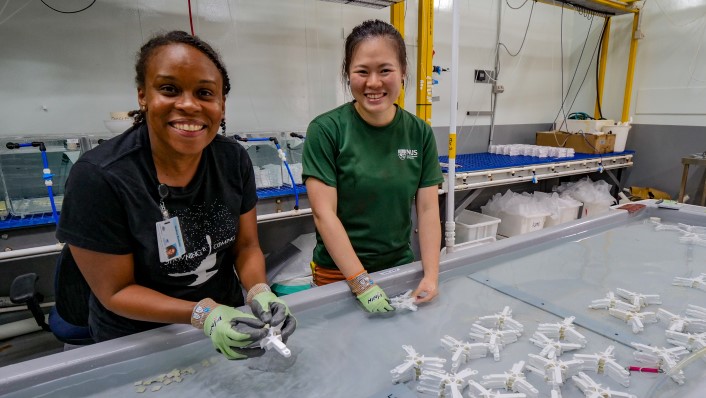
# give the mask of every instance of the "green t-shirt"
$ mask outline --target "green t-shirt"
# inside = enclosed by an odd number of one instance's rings
[[[414,261],[410,242],[412,222],[411,217],[412,203],[418,189],[440,184],[443,180],[433,133],[429,125],[403,109],[398,108],[392,123],[383,127],[374,127],[365,122],[359,115],[351,102],[334,109],[315,118],[308,127],[303,153],[303,178],[313,177],[336,189],[338,201],[337,214],[343,225],[354,249],[366,270],[373,272]],[[313,254],[313,261],[322,267],[336,268],[317,230],[317,244]]]

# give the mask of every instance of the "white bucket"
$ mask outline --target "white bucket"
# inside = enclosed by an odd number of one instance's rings
[[[631,126],[630,125],[622,126],[614,125],[616,126],[606,126],[602,127],[602,131],[606,133],[611,133],[616,136],[614,148],[614,152],[624,152],[629,130],[630,130]]]

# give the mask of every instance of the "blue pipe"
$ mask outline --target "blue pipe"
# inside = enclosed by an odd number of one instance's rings
[[[254,141],[255,142],[259,142],[272,141],[280,154],[284,154],[278,141],[275,137],[250,138],[246,137],[241,137],[238,135],[234,135],[234,138],[239,141],[246,142]],[[285,156],[281,156],[283,164],[284,164],[290,178],[295,197],[295,204],[294,209],[297,210],[299,209],[299,198],[298,191],[295,180]]]
[[[46,153],[46,147],[44,142],[15,143],[14,143],[9,142],[5,145],[9,149],[16,149],[24,147],[38,147],[42,156],[43,168],[43,178],[45,182],[52,211],[52,215],[55,223],[58,227],[58,215],[54,198],[53,189],[53,183],[52,179],[53,175],[50,170]]]

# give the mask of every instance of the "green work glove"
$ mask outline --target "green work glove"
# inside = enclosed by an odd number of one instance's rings
[[[264,323],[251,314],[243,312],[232,307],[221,305],[213,309],[206,319],[204,326],[204,333],[211,338],[213,345],[219,353],[223,354],[227,359],[243,359],[262,355],[265,351],[258,346],[259,341],[267,335],[268,331],[265,327]]]
[[[293,333],[296,328],[296,319],[292,316],[286,303],[270,291],[264,291],[255,295],[251,301],[250,306],[253,312],[262,322],[271,326],[275,327],[281,324],[281,334],[282,340],[285,344],[289,336]]]
[[[388,296],[385,293],[377,284],[373,284],[372,286],[357,296],[357,298],[362,304],[366,311],[373,313],[378,312],[383,312],[394,311],[394,308],[390,304]]]

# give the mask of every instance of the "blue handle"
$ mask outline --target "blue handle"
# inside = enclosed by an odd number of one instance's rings
[[[46,154],[46,147],[44,142],[30,142],[28,143],[7,143],[6,146],[9,149],[15,149],[25,147],[38,147],[40,151],[42,159],[43,167],[47,172],[43,172],[43,179],[47,188],[50,203],[52,211],[52,215],[55,223],[58,227],[58,215],[54,198],[54,195],[52,186],[53,182],[52,180],[53,174],[50,173],[47,155]]]

